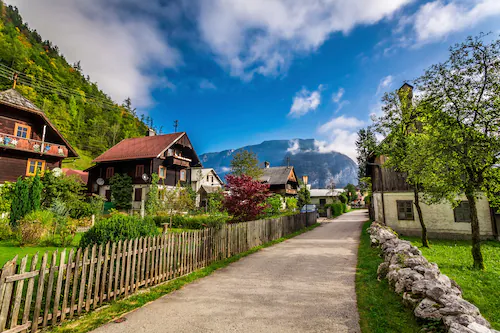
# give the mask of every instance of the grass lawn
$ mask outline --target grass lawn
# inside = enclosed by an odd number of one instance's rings
[[[49,263],[50,261],[50,255],[53,251],[57,250],[61,250],[64,248],[52,246],[45,247],[41,246],[28,246],[20,247],[17,241],[13,240],[5,240],[0,242],[0,269],[8,261],[14,258],[15,254],[20,259],[26,255],[28,255],[28,268],[31,262],[31,258],[35,253],[39,252],[39,265],[41,261],[40,256],[47,251],[49,252]],[[74,240],[69,248],[73,247],[77,247],[79,243],[83,233],[77,233]]]
[[[370,239],[367,230],[371,222],[366,222],[363,226],[358,253],[358,261],[356,277],[356,288],[358,308],[360,317],[360,324],[362,333],[373,333],[378,332],[382,333],[401,332],[419,332],[422,327],[417,322],[411,309],[405,307],[400,296],[391,290],[386,279],[379,281],[377,279],[377,269],[379,265],[383,260],[379,255],[381,250],[370,247]]]
[[[500,330],[500,242],[488,241],[482,243],[482,251],[486,267],[485,271],[472,270],[472,265],[473,261],[471,251],[471,241],[431,240],[431,248],[422,248],[420,240],[416,238],[405,237],[421,250],[424,255],[429,261],[437,263],[442,273],[447,275],[458,283],[461,287],[463,291],[463,297],[478,307],[483,315],[492,325],[495,329]]]

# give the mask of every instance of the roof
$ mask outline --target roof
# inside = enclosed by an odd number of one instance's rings
[[[60,137],[67,147],[69,151],[68,157],[78,157],[78,153],[74,149],[64,137],[58,130],[50,121],[42,110],[38,108],[35,104],[23,96],[17,91],[13,89],[10,89],[0,92],[0,103],[17,109],[30,112],[38,115],[43,118],[44,122],[48,124],[51,129]]]
[[[62,168],[63,173],[69,176],[74,175],[75,175],[80,178],[83,183],[86,184],[88,183],[88,179],[89,173],[84,171],[66,168]]]
[[[342,189],[333,189],[335,190],[329,189],[310,189],[310,196],[313,197],[328,197],[337,196],[344,192],[344,190]]]
[[[276,185],[287,184],[290,174],[294,170],[293,166],[281,166],[279,167],[269,167],[262,169],[263,173],[259,180],[263,182],[267,183],[271,185]]]
[[[201,188],[208,194],[214,193],[222,189],[222,187],[220,186],[216,186],[202,185]]]
[[[217,173],[214,168],[202,168],[202,177],[206,177],[209,173],[213,172],[213,173],[220,182],[221,184],[225,184],[224,183]]]
[[[92,161],[96,163],[146,158],[153,158],[157,157],[187,133],[181,132],[179,133],[172,133],[170,134],[124,139]]]

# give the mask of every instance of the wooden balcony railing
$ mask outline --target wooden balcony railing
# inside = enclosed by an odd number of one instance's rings
[[[68,151],[67,147],[63,145],[46,142],[42,143],[41,141],[19,137],[12,135],[4,133],[0,133],[0,148],[5,148],[18,150],[37,153],[41,155],[46,155],[57,156],[66,158],[68,155]]]
[[[176,165],[184,167],[189,167],[190,165],[191,159],[179,156],[168,156],[167,159],[167,163],[169,163],[173,165]]]

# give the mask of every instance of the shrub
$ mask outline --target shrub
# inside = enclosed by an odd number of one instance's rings
[[[225,194],[224,205],[227,211],[233,216],[236,221],[250,221],[261,215],[266,207],[265,203],[268,197],[271,195],[269,191],[269,185],[253,179],[249,176],[243,175],[240,176],[228,175],[226,177],[226,188],[229,194]]]
[[[110,218],[101,220],[98,222],[82,236],[80,243],[80,247],[86,247],[93,244],[104,244],[108,242],[116,242],[120,240],[132,239],[147,236],[154,236],[160,234],[151,216],[143,219],[138,217],[119,214],[113,214]]]
[[[339,196],[339,199],[341,203],[347,204],[348,200],[348,198],[346,194],[345,193],[341,193]]]
[[[8,239],[12,237],[12,231],[9,224],[9,219],[7,218],[0,218],[0,240],[4,240]]]
[[[20,245],[34,245],[39,243],[42,239],[42,238],[46,237],[53,228],[54,222],[54,216],[51,211],[41,210],[39,211],[34,211],[25,215],[19,222],[19,239]]]
[[[282,208],[282,199],[281,195],[277,194],[275,194],[267,198],[266,202],[267,206],[264,212],[266,216],[272,216],[280,214],[280,212]]]
[[[164,224],[170,224],[170,219],[172,216],[172,227],[175,228],[194,229],[213,228],[218,228],[229,220],[229,216],[226,214],[215,214],[213,215],[198,215],[194,216],[174,215],[170,216],[166,215],[158,215],[153,218],[157,226],[161,227]]]
[[[342,215],[344,212],[344,208],[345,204],[338,202],[334,202],[336,203],[326,205],[325,208],[331,207],[332,216],[336,217]]]
[[[116,174],[109,180],[112,196],[112,200],[115,205],[118,209],[130,209],[132,206],[132,197],[133,189],[132,178],[126,174]]]
[[[298,200],[296,198],[292,197],[287,197],[286,200],[286,209],[290,211],[295,211],[297,209],[298,205]]]

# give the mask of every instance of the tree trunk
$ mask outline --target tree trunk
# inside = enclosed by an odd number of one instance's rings
[[[483,258],[481,250],[480,229],[477,213],[476,199],[472,190],[468,189],[465,194],[468,200],[470,209],[471,226],[472,236],[472,254],[474,262],[473,267],[476,269],[484,270],[484,265]]]
[[[416,208],[418,215],[418,216],[422,231],[421,238],[423,247],[429,247],[429,245],[427,235],[427,230],[426,225],[425,225],[419,200],[419,194],[418,189],[415,185],[414,190],[414,204]]]

